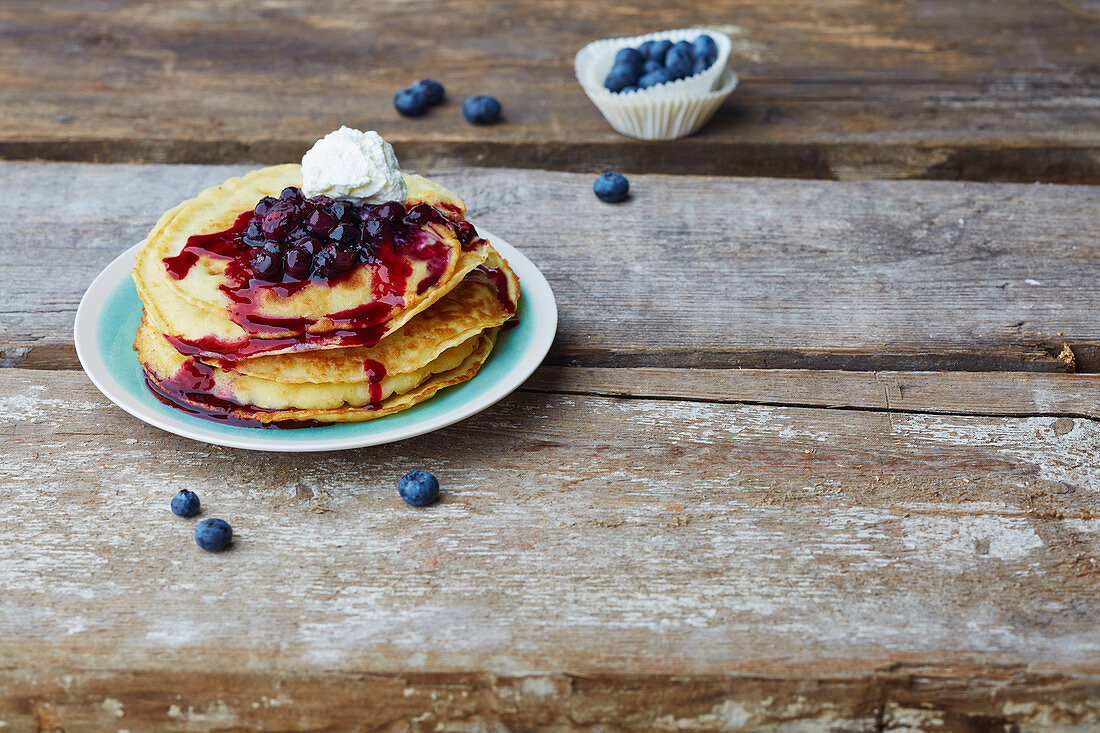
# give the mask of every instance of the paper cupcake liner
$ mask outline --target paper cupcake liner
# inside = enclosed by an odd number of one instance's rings
[[[732,42],[726,34],[704,28],[693,28],[657,32],[633,37],[605,39],[590,43],[577,52],[575,59],[575,75],[590,98],[599,105],[597,99],[605,97],[611,99],[623,96],[662,97],[679,97],[707,93],[714,89],[722,72],[726,68],[732,48]],[[604,87],[604,81],[613,66],[615,54],[623,48],[636,47],[649,40],[692,41],[701,34],[711,35],[718,48],[717,60],[707,69],[692,76],[623,95],[611,92]]]
[[[614,129],[624,135],[642,140],[671,140],[691,135],[705,125],[738,84],[738,76],[727,68],[718,79],[718,88],[711,92],[698,95],[678,97],[648,97],[641,92],[615,95],[593,95],[585,88],[586,93]]]

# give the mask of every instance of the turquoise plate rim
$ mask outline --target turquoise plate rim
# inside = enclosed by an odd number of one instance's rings
[[[143,374],[132,345],[141,316],[141,303],[130,275],[139,242],[118,256],[92,282],[78,306],[73,335],[79,360],[93,384],[118,407],[147,423],[171,433],[207,443],[251,450],[295,452],[344,450],[388,443],[434,431],[482,411],[518,388],[542,362],[552,343],[556,332],[558,314],[555,297],[545,277],[527,257],[504,240],[478,227],[518,274],[523,289],[517,313],[519,325],[502,331],[488,360],[472,380],[440,391],[432,398],[410,409],[370,421],[288,430],[258,429],[221,424],[198,418],[159,402],[145,385]]]

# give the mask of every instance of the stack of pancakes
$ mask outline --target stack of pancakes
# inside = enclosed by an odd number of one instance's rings
[[[219,244],[219,233],[240,229],[264,197],[278,197],[285,188],[301,186],[301,166],[283,165],[259,170],[209,189],[163,214],[138,252],[133,276],[145,311],[134,345],[151,389],[164,401],[203,417],[254,426],[280,426],[368,420],[403,410],[429,398],[440,389],[472,379],[489,355],[500,327],[514,315],[520,292],[518,278],[491,245],[464,222],[465,206],[453,193],[421,176],[405,175],[408,211],[419,203],[432,206],[432,220],[414,225],[411,233],[388,249],[361,252],[354,266],[338,276],[260,279],[247,266],[254,253]]]

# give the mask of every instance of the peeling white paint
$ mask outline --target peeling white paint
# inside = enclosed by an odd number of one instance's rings
[[[944,722],[942,717],[934,711],[923,710],[915,708],[905,708],[891,702],[886,705],[884,716],[885,728],[892,733],[925,733],[930,730],[942,728]]]
[[[1086,519],[1072,518],[1065,520],[1067,527],[1074,531],[1091,534],[1095,534],[1100,533],[1100,518]]]
[[[948,445],[963,447],[987,446],[997,454],[1008,460],[1033,467],[1039,478],[1053,482],[1062,482],[1094,492],[1100,492],[1100,462],[1094,459],[1100,452],[1100,422],[1084,419],[1072,419],[1072,430],[1058,437],[1053,428],[1055,420],[1049,417],[1005,418],[992,422],[987,419],[932,415],[905,415],[894,417],[893,428],[896,433]]]
[[[1003,714],[1008,718],[1019,721],[1020,730],[1026,733],[1094,733],[1100,723],[1100,702],[1094,699],[1081,704],[1071,704],[1060,701],[1049,703],[1025,702],[1005,702],[1002,707]]]
[[[746,726],[753,717],[756,710],[770,703],[770,698],[766,704],[762,701],[758,704],[753,704],[751,710],[745,702],[733,700],[727,700],[715,707],[714,712],[720,724],[727,729],[738,729]]]
[[[101,706],[107,712],[115,717],[120,718],[124,716],[124,707],[122,702],[116,699],[107,697],[102,701]]]
[[[46,397],[48,388],[43,385],[25,385],[21,392],[0,395],[0,425],[43,419],[57,422],[63,419],[73,419],[73,413],[96,411],[103,408],[96,402],[60,398]]]
[[[665,716],[654,720],[654,729],[672,731],[714,730],[731,732],[766,729],[787,733],[829,733],[840,730],[848,732],[872,732],[875,728],[875,721],[871,719],[848,719],[839,717],[829,704],[809,705],[804,701],[788,704],[777,710],[771,697],[760,701],[726,700],[712,708],[711,712],[689,717]]]
[[[543,698],[555,696],[560,694],[559,685],[557,681],[551,677],[541,676],[524,677],[520,688],[523,695]]]
[[[931,562],[963,564],[986,557],[1004,560],[1015,560],[1026,557],[1034,550],[1043,546],[1043,542],[1025,517],[912,515],[901,519],[905,547],[916,552],[920,559]]]
[[[170,719],[195,724],[232,725],[239,724],[239,716],[235,711],[231,710],[223,700],[218,700],[200,709],[190,706],[185,710],[174,704],[170,705],[166,715]]]

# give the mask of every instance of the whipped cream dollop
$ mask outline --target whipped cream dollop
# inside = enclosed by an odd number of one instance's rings
[[[302,158],[303,193],[308,197],[324,195],[332,198],[374,203],[406,200],[407,190],[392,146],[375,131],[363,131],[344,126],[319,140]]]

